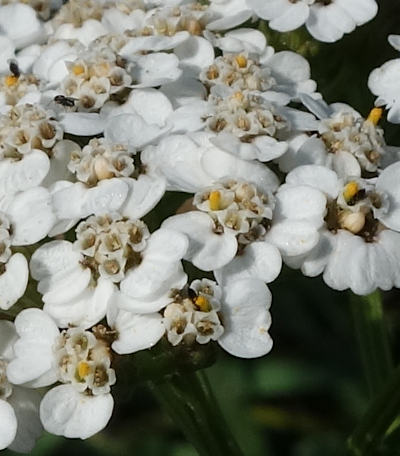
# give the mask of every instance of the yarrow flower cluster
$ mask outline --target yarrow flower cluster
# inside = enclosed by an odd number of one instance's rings
[[[228,0],[192,1],[102,0],[36,1],[0,0],[0,309],[7,312],[17,301],[23,307],[13,322],[0,319],[0,447],[29,453],[43,430],[57,435],[85,439],[105,428],[113,412],[112,388],[117,382],[120,357],[153,347],[162,339],[171,346],[215,343],[232,355],[244,358],[260,357],[272,350],[269,284],[277,278],[284,263],[308,276],[322,275],[327,285],[338,290],[350,289],[361,295],[400,286],[400,149],[386,144],[379,122],[387,104],[390,121],[399,122],[398,58],[371,73],[370,88],[378,96],[377,107],[364,117],[347,104],[324,102],[305,58],[292,51],[275,52],[261,32],[247,25],[265,19],[274,30],[291,31],[305,24],[315,39],[332,42],[373,18],[377,11],[376,0]],[[187,193],[186,203],[153,222],[167,192]],[[391,36],[391,44],[400,50],[399,37]]]

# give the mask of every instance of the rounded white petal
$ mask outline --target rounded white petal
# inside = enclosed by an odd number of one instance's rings
[[[399,180],[400,172],[400,163],[397,162],[384,169],[378,178],[376,184],[376,190],[385,193],[389,198],[389,211],[385,214],[380,214],[379,218],[387,227],[400,232],[400,178]]]
[[[29,275],[28,263],[25,257],[20,253],[16,253],[10,258],[5,267],[5,271],[0,276],[0,309],[7,310],[22,297],[25,292],[27,286]]]
[[[27,245],[34,244],[44,238],[50,231],[55,221],[55,216],[53,212],[53,208],[51,202],[51,197],[49,191],[42,187],[37,187],[20,193],[14,198],[7,211],[7,213],[14,227],[12,245]]]
[[[137,219],[141,218],[147,214],[156,206],[163,196],[165,192],[165,182],[163,178],[153,177],[142,174],[136,179],[127,178],[123,180],[129,187],[129,192],[124,202],[119,211],[124,216],[133,219]]]
[[[267,287],[262,281],[254,279],[244,279],[229,284],[224,290],[223,306],[221,311],[223,315],[224,327],[224,333],[218,341],[224,350],[235,356],[246,358],[253,358],[262,356],[268,353],[272,347],[272,340],[268,332],[271,322],[271,317],[268,310],[272,299],[271,294]]]
[[[109,305],[113,296],[115,289],[113,283],[109,280],[101,278],[97,281],[97,286],[93,289],[87,289],[76,297],[69,299],[63,299],[62,302],[56,301],[48,302],[44,296],[45,304],[43,310],[51,316],[60,328],[67,328],[73,326],[78,326],[84,328],[90,328],[96,324],[105,317]]]
[[[102,430],[107,424],[112,414],[114,403],[111,394],[104,394],[96,396],[91,396],[77,392],[72,385],[60,385],[50,390],[44,397],[40,406],[40,417],[46,431],[56,435],[60,435],[69,438],[78,438],[85,439],[90,437]]]
[[[277,247],[283,256],[289,256],[288,257],[301,255],[306,253],[313,249],[317,245],[319,238],[318,228],[312,223],[302,220],[285,220],[285,221],[274,223],[267,235],[266,239]]]
[[[132,77],[134,81],[133,87],[154,87],[177,80],[181,76],[182,71],[179,67],[179,60],[174,54],[160,53],[152,53],[147,55],[141,56],[136,61],[137,66],[132,70]]]
[[[274,211],[274,220],[279,221],[287,219],[294,220],[304,220],[318,228],[324,223],[324,219],[326,212],[326,208],[327,200],[324,194],[320,190],[304,185],[300,185],[292,186],[283,184],[276,195],[276,205]]]
[[[286,179],[286,183],[294,186],[299,185],[307,185],[323,192],[331,198],[335,198],[338,196],[340,185],[338,178],[335,172],[323,166],[315,165],[305,165],[296,168],[287,175]]]
[[[23,310],[16,318],[15,325],[18,334],[20,338],[14,346],[15,358],[10,361],[7,368],[7,374],[9,381],[15,384],[22,384],[33,381],[37,382],[36,386],[45,386],[55,382],[57,378],[53,366],[53,357],[54,359],[53,347],[59,335],[59,331],[56,325],[48,315],[39,309],[32,308]]]
[[[201,37],[192,36],[174,49],[175,55],[179,58],[180,64],[186,73],[190,71],[198,75],[202,69],[212,64],[214,59],[214,50],[209,41]]]
[[[66,241],[56,241],[58,240],[46,243],[36,250],[33,254],[30,261],[30,268],[32,276],[35,280],[39,281],[49,276],[55,275],[59,273],[65,273],[69,272],[77,267],[81,258],[81,254],[73,249],[73,243]]]
[[[232,261],[222,268],[214,271],[214,274],[219,284],[222,285],[229,284],[243,278],[254,278],[262,280],[264,282],[269,283],[276,279],[281,271],[282,263],[281,255],[276,247],[266,242],[254,242],[246,247],[242,253],[234,258]]]
[[[21,191],[27,190],[38,186],[46,176],[50,168],[50,162],[48,156],[43,152],[39,150],[33,150],[21,160],[17,161],[11,161],[5,160],[0,163],[0,197],[7,195],[11,195]]]
[[[189,247],[184,258],[190,261],[197,267],[202,270],[209,271],[223,267],[233,259],[237,250],[237,241],[235,235],[226,231],[221,234],[214,233],[214,223],[209,215],[201,212],[194,211],[170,217],[163,222],[163,227],[183,233],[189,238]]]
[[[216,181],[226,177],[237,178],[253,183],[261,191],[265,193],[276,191],[279,186],[279,178],[266,166],[256,161],[250,161],[241,159],[231,154],[214,147],[207,150],[202,156],[201,161],[204,170],[212,179]]]
[[[0,399],[0,450],[7,448],[13,441],[15,437],[17,430],[17,419],[14,412],[13,407],[9,403],[4,400]]]
[[[43,29],[34,9],[27,5],[20,3],[14,3],[0,7],[0,30],[12,40],[17,48],[21,48],[33,43],[44,36]]]
[[[66,23],[63,24],[58,27],[53,37],[58,40],[79,40],[84,46],[88,46],[93,40],[108,33],[107,29],[98,21],[93,19],[88,19],[83,23],[81,27],[75,27],[74,24]]]
[[[118,314],[113,327],[118,331],[118,338],[112,345],[112,349],[119,354],[127,354],[152,347],[159,341],[165,332],[165,328],[162,322],[162,316],[158,313],[154,313],[145,315],[135,314],[121,310]]]
[[[96,113],[73,112],[69,112],[60,114],[59,124],[63,127],[65,132],[71,134],[81,136],[91,136],[99,134],[103,132],[106,126],[105,119]]]

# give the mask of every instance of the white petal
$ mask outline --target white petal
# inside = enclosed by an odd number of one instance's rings
[[[78,326],[84,328],[89,328],[93,326],[103,319],[106,314],[111,299],[115,290],[112,282],[106,279],[100,278],[95,289],[88,289],[76,298],[67,300],[63,298],[62,302],[48,302],[47,299],[43,310],[52,317],[59,327],[66,328],[73,326]]]
[[[129,187],[129,192],[124,202],[119,211],[124,216],[133,219],[137,219],[141,218],[147,214],[156,206],[163,196],[165,192],[165,182],[163,178],[152,177],[142,174],[136,179],[127,178],[123,180]]]
[[[89,268],[84,269],[79,264],[77,267],[69,272],[51,276],[40,282],[38,289],[39,292],[43,294],[43,303],[51,305],[63,304],[80,296],[81,293],[88,287],[91,280],[91,272]]]
[[[22,48],[42,38],[44,34],[40,22],[37,18],[36,12],[30,6],[19,3],[15,3],[0,7],[0,30],[5,34],[13,41],[17,48]]]
[[[222,310],[224,325],[224,333],[218,342],[224,349],[233,355],[244,358],[253,358],[262,356],[268,353],[272,347],[272,340],[268,332],[271,322],[271,317],[268,310],[271,303],[271,294],[265,284],[261,281],[254,279],[245,279],[232,283],[224,289],[224,297]]]
[[[276,191],[279,185],[279,181],[276,175],[266,166],[256,161],[251,161],[243,160],[217,148],[209,148],[202,157],[201,161],[204,171],[210,175],[215,181],[227,177],[238,178],[255,184],[258,189],[265,193]]]
[[[165,332],[165,328],[162,323],[162,316],[158,313],[143,315],[139,315],[124,311],[119,311],[114,327],[118,332],[118,338],[112,345],[112,349],[119,354],[127,354],[152,347],[159,341]]]
[[[242,253],[236,257],[224,267],[213,272],[219,284],[222,285],[229,284],[243,278],[255,278],[267,283],[271,282],[277,278],[281,270],[282,264],[281,255],[276,247],[266,242],[254,242],[246,247]]]
[[[400,183],[399,179],[400,167],[400,163],[398,162],[386,168],[379,176],[376,185],[376,189],[387,194],[389,198],[389,211],[385,214],[380,215],[379,219],[387,226],[393,230],[400,231]]]
[[[0,431],[0,450],[7,448],[11,444],[15,437],[17,430],[17,420],[12,406],[4,400],[0,399],[0,424],[1,422]]]
[[[133,87],[155,87],[176,80],[181,76],[182,72],[178,67],[179,61],[176,55],[164,53],[151,53],[151,54],[140,56],[137,61],[137,66],[132,70],[132,75],[134,82]]]
[[[212,184],[212,180],[205,174],[201,166],[201,157],[205,149],[198,146],[195,142],[185,135],[172,135],[165,138],[155,147],[151,146],[147,148],[142,152],[141,159],[144,164],[154,169],[165,177],[167,181],[167,189],[172,190],[183,191],[193,193],[197,191],[201,188]]]
[[[44,238],[49,232],[55,221],[55,216],[53,212],[50,195],[47,189],[40,187],[36,187],[18,194],[13,200],[7,212],[8,215],[14,227],[12,242],[13,245],[28,245],[33,244]]]
[[[73,243],[66,241],[52,241],[43,245],[35,251],[30,260],[30,268],[32,276],[35,280],[39,281],[49,276],[69,272],[77,267],[81,258],[81,254],[73,249]]]
[[[170,217],[163,222],[162,226],[166,228],[180,232],[186,235],[189,240],[189,248],[184,258],[190,261],[198,268],[207,271],[221,268],[230,262],[235,256],[237,249],[237,241],[235,235],[229,232],[221,234],[213,233],[214,225],[210,215],[195,211]]]
[[[323,192],[331,198],[336,198],[338,195],[340,186],[338,180],[338,178],[335,172],[323,166],[313,165],[304,165],[295,169],[288,174],[286,178],[286,183],[293,185],[307,185]]]
[[[147,145],[152,143],[157,140],[173,127],[170,123],[162,127],[155,124],[148,124],[143,118],[136,114],[122,114],[120,115],[114,116],[109,120],[105,129],[105,138],[112,143],[118,143],[125,144],[136,149],[141,149]]]
[[[278,221],[286,219],[295,220],[304,220],[318,228],[323,224],[326,211],[327,200],[324,193],[314,188],[304,185],[300,185],[292,186],[283,184],[276,195],[276,204],[274,212],[274,220]]]
[[[37,386],[46,386],[56,381],[57,377],[53,365],[53,347],[59,335],[58,328],[48,315],[38,309],[31,308],[22,311],[17,317],[15,321],[16,330],[20,338],[16,343],[14,347],[15,353],[15,358],[8,364],[7,371],[8,380],[15,384],[23,384],[28,382],[37,381]]]
[[[85,439],[90,437],[102,430],[107,424],[111,417],[114,404],[111,394],[104,394],[96,396],[91,396],[77,392],[72,385],[60,385],[50,390],[44,397],[40,406],[40,416],[45,430],[55,435],[61,435],[68,438],[78,438]]]
[[[17,161],[11,161],[5,160],[0,163],[0,196],[9,195],[36,187],[41,183],[47,174],[50,168],[50,162],[48,156],[43,152],[39,150],[33,150],[21,160]]]
[[[266,239],[277,247],[281,252],[283,256],[297,256],[306,253],[312,249],[317,245],[319,238],[318,229],[312,224],[305,221],[297,221],[287,220],[282,222],[274,223],[267,235]]]
[[[81,136],[91,136],[99,134],[103,132],[105,128],[105,119],[96,113],[91,113],[71,112],[69,113],[62,113],[60,116],[59,123],[63,128],[65,132],[71,134]]]
[[[73,24],[67,23],[61,24],[57,29],[54,35],[54,39],[61,40],[63,39],[68,40],[79,40],[84,46],[88,46],[95,39],[108,33],[107,29],[98,21],[93,19],[88,19],[83,23],[81,27],[77,27]]]
[[[18,299],[22,297],[25,292],[28,281],[29,271],[26,258],[20,253],[16,253],[10,258],[5,267],[5,271],[0,276],[0,308],[7,311]]]
[[[192,72],[196,75],[198,75],[202,69],[207,67],[213,63],[214,57],[214,51],[213,47],[209,42],[209,41],[201,37],[191,36],[191,37],[175,48],[174,52],[179,59],[181,67],[184,69],[185,73]]]

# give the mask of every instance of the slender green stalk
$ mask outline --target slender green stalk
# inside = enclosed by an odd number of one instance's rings
[[[195,448],[200,456],[239,456],[243,454],[228,427],[206,377],[204,372],[177,374],[167,379],[165,378],[158,382],[148,382],[154,394],[176,425],[180,427],[186,438]]]
[[[384,437],[387,432],[400,413],[400,367],[398,367],[386,383],[384,388],[373,400],[363,418],[348,441],[348,446],[352,455],[357,456],[367,456],[375,454],[377,449],[381,444]]]
[[[393,370],[393,361],[391,353],[387,330],[384,319],[381,295],[379,291],[366,296],[361,296],[351,295],[351,306],[360,350],[365,373],[371,397],[375,395],[380,390],[390,376]]]

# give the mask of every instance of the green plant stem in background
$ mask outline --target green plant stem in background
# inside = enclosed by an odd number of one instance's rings
[[[398,367],[387,382],[381,392],[373,400],[363,418],[348,441],[348,446],[352,455],[357,456],[366,456],[373,455],[381,444],[386,434],[400,413],[400,367]]]
[[[195,373],[177,374],[156,382],[149,382],[152,392],[173,421],[181,430],[187,439],[194,447],[200,456],[242,456],[243,454],[230,431],[203,370]]]
[[[352,311],[360,350],[365,373],[371,397],[379,392],[390,376],[393,370],[393,361],[391,353],[387,330],[384,319],[383,309],[381,295],[380,291],[376,291],[368,296],[359,296],[352,294],[350,298]]]

